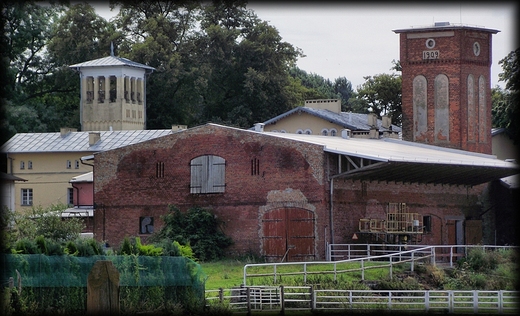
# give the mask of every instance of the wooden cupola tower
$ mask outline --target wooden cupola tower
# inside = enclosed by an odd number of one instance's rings
[[[400,63],[402,67],[402,82],[403,140],[419,142],[487,154],[491,154],[491,78],[492,50],[492,35],[500,31],[480,27],[461,25],[454,25],[447,22],[437,22],[432,26],[393,30],[400,35]]]
[[[154,68],[123,58],[114,56],[113,48],[110,56],[68,66],[79,72],[81,84],[80,117],[82,131],[134,130],[146,130],[146,76],[154,70]]]

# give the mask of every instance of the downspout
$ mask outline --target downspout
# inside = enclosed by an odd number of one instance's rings
[[[76,190],[76,204],[79,208],[80,204],[80,199],[79,188],[75,186],[74,187],[74,183],[71,183],[72,187]],[[74,205],[74,200],[73,203]]]
[[[333,190],[334,184],[333,186],[334,181],[334,177],[331,177],[330,180],[330,203],[329,216],[330,236],[330,244],[334,244],[334,229],[333,210]]]

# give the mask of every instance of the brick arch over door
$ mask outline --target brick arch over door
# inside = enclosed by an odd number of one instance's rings
[[[316,256],[315,238],[315,213],[308,210],[295,207],[280,207],[264,213],[261,219],[262,239],[262,254],[267,261],[274,262],[306,261],[315,260]]]

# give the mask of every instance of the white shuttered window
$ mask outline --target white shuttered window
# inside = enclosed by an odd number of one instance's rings
[[[191,165],[191,176],[190,193],[221,193],[225,191],[225,161],[222,157],[210,155],[206,155],[197,157],[191,160],[190,167]]]

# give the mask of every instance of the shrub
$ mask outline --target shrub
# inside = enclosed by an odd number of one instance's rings
[[[219,226],[221,224],[214,215],[207,210],[197,207],[189,209],[186,213],[182,213],[176,206],[170,206],[169,213],[163,216],[164,226],[150,237],[149,241],[154,242],[159,242],[166,241],[170,243],[176,241],[181,245],[190,245],[194,256],[202,261],[210,261],[219,259],[224,256],[224,249],[232,244],[232,240],[222,232]]]

